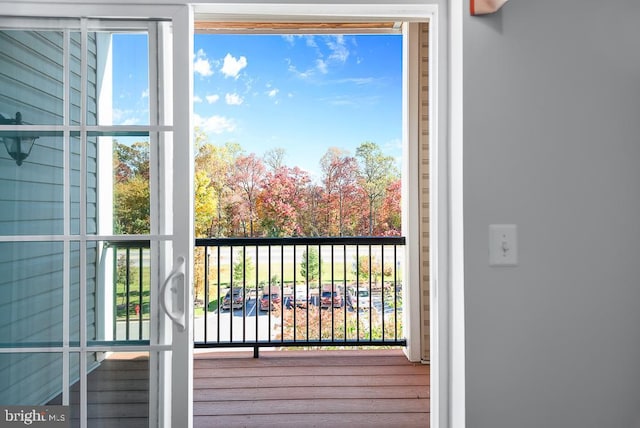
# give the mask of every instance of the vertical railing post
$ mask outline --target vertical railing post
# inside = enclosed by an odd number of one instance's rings
[[[220,343],[220,313],[221,309],[220,305],[221,283],[221,247],[217,245],[217,257],[216,261],[217,267],[217,279],[216,308],[217,321],[216,324],[217,333],[217,337],[216,341]]]
[[[128,246],[125,253],[126,255],[126,273],[125,288],[126,302],[125,315],[126,325],[125,323],[126,331],[126,335],[125,333],[126,340],[130,340],[130,295],[130,266],[131,262],[130,257],[130,249]]]
[[[306,340],[309,341],[309,308],[311,304],[311,299],[309,283],[309,245],[307,244],[305,248],[305,258],[306,268],[305,277],[306,275],[305,281],[307,302],[305,306],[306,308]]]
[[[331,244],[331,295],[330,299],[331,321],[331,342],[335,341],[335,334],[334,309],[335,297],[338,294],[337,290],[335,286],[334,267],[334,250],[335,246]],[[334,295],[335,292],[335,296]]]
[[[204,342],[207,343],[208,329],[208,318],[209,296],[209,247],[204,245],[204,255],[203,253],[204,261],[204,315],[203,326]]]
[[[143,258],[143,249],[142,245],[139,249],[139,273],[138,278],[139,284],[138,309],[138,320],[139,324],[138,335],[138,340],[143,340],[143,275],[144,277],[143,266],[144,261]]]
[[[356,324],[356,337],[357,337],[356,341],[359,342],[360,340],[360,301],[359,297],[360,281],[360,263],[359,250],[360,246],[356,244],[356,291],[357,295]],[[371,305],[371,302],[368,303]],[[371,316],[371,314],[368,315]]]
[[[259,289],[258,291],[259,283],[259,247],[257,244],[255,248],[256,250],[255,255],[256,253],[255,261],[256,259],[255,274],[255,291],[254,304],[255,326],[255,341],[258,342],[259,340]],[[258,358],[257,357],[257,351],[258,353],[257,346],[254,350],[254,357]]]
[[[347,246],[343,244],[343,292],[342,296],[343,308],[343,339],[347,341],[347,297],[348,293],[347,288],[347,263],[346,259],[347,255]]]
[[[384,245],[381,245],[381,291],[382,313],[382,342],[385,338],[385,301],[384,278]]]
[[[284,245],[281,245],[280,248],[280,292],[280,334],[281,342],[284,342],[284,311],[285,307],[284,284]]]
[[[320,244],[318,247],[318,281],[319,285],[318,290],[319,295],[318,296],[318,303],[319,325],[319,341],[322,341],[322,296],[323,290],[322,292],[323,287],[322,282],[322,247]]]
[[[242,324],[243,328],[243,342],[246,342],[246,282],[246,246],[242,246],[242,257],[243,255],[242,265],[243,269],[242,270],[243,281],[242,296],[242,308],[243,320]],[[232,299],[231,307],[233,312],[233,301]],[[233,287],[232,290],[232,294],[231,298],[233,299]]]
[[[118,339],[117,334],[118,312],[117,314],[118,296],[117,290],[118,286],[118,272],[117,267],[118,255],[118,251],[117,246],[109,245],[114,253],[113,260],[113,276],[115,284],[113,288],[113,317],[113,337],[116,341]]]
[[[272,303],[271,294],[271,245],[268,245],[268,266],[267,293],[266,291],[267,296],[268,310],[267,308],[268,314],[268,323],[267,332],[268,330],[267,336],[268,342],[271,342],[271,307]]]
[[[295,342],[297,339],[297,310],[298,306],[297,297],[297,263],[296,250],[297,248],[294,244],[293,249],[293,341]]]
[[[394,339],[398,339],[398,324],[397,315],[398,311],[397,304],[397,266],[398,268],[397,261],[397,245],[394,245],[394,257],[393,261],[394,283],[393,287],[394,289]]]
[[[230,293],[232,299],[234,286],[233,279],[233,273],[234,275],[233,268],[233,247],[230,247],[230,287],[228,293]],[[229,311],[229,318],[230,330],[229,341],[233,343],[233,301],[231,300]]]

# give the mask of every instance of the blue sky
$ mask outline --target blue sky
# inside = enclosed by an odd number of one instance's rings
[[[299,166],[317,176],[319,169],[318,161],[329,147],[335,146],[355,153],[355,148],[364,141],[374,141],[389,154],[397,157],[401,156],[402,40],[401,35],[210,35],[200,34],[195,36],[194,89],[196,122],[207,134],[211,143],[237,142],[249,153],[261,155],[270,148],[280,147],[286,149],[285,163],[290,166]]]
[[[388,154],[401,159],[402,35],[215,35],[197,34],[194,41],[194,102],[195,124],[204,130],[212,144],[238,143],[249,153],[264,154],[267,150],[278,147],[286,149],[285,163],[290,166],[299,166],[318,178],[320,158],[329,147],[338,147],[355,154],[355,148],[364,141],[374,141]],[[137,35],[119,35],[114,37],[114,124],[148,124],[147,37]]]

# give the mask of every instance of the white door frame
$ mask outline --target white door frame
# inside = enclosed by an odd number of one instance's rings
[[[194,6],[196,13],[220,13],[222,17],[247,17],[280,18],[317,16],[326,21],[346,18],[396,18],[403,21],[421,20],[432,16],[430,36],[431,55],[437,65],[432,68],[431,83],[431,172],[432,183],[431,192],[432,211],[431,234],[432,249],[431,271],[431,427],[465,426],[464,287],[462,165],[462,35],[463,0],[424,0],[422,4],[391,3],[387,4],[312,4],[299,0],[278,4],[240,3],[227,0],[214,5],[198,4]],[[55,16],[77,17],[90,16],[126,17],[143,19],[150,17],[167,18],[174,21],[174,73],[180,88],[174,88],[174,108],[179,113],[174,122],[176,140],[190,147],[191,88],[186,89],[192,77],[189,45],[192,34],[192,10],[188,0],[174,0],[172,6],[151,0],[138,0],[136,5],[127,4],[128,0],[69,0],[65,3],[58,3],[47,0],[33,0],[29,3],[0,1],[4,16],[40,17]],[[192,244],[188,232],[181,241],[181,250]],[[192,403],[188,403],[185,412],[192,413]],[[187,271],[187,280],[190,285],[192,273]]]
[[[426,0],[421,4],[322,4],[318,3],[242,4],[230,2],[194,5],[196,18],[224,21],[247,21],[251,22],[285,20],[292,22],[299,20],[311,20],[325,22],[338,22],[346,20],[394,20],[412,23],[429,21],[430,57],[435,59],[430,62],[430,197],[431,215],[430,230],[431,242],[430,261],[431,395],[431,427],[464,426],[465,403],[464,398],[464,313],[451,308],[463,308],[462,241],[462,169],[461,134],[452,128],[454,117],[460,120],[461,79],[449,79],[451,71],[461,72],[461,57],[452,58],[449,41],[459,42],[456,35],[450,33],[449,2],[444,0]],[[404,206],[416,215],[404,224],[409,252],[408,263],[417,265],[419,258],[417,207],[410,203]],[[409,189],[418,189],[417,160],[414,155],[403,169],[403,174],[408,174]],[[412,123],[411,118],[416,115],[417,106],[411,96],[405,102],[405,126]],[[406,128],[406,147],[417,147],[417,134]],[[418,292],[412,294],[411,311],[417,310]],[[419,340],[419,333],[410,331],[408,340]],[[420,281],[416,271],[407,280],[411,282]],[[459,270],[451,267],[454,260]],[[410,195],[405,192],[403,198]]]

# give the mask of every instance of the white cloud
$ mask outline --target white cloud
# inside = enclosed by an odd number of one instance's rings
[[[204,77],[210,76],[214,74],[214,73],[211,67],[211,64],[207,58],[205,53],[203,49],[199,49],[196,56],[193,67],[195,73],[199,74]]]
[[[135,118],[128,118],[123,121],[122,122],[120,125],[127,126],[135,125],[139,123],[139,119]]]
[[[314,74],[313,68],[304,72],[298,71],[295,65],[289,64],[288,69],[288,71],[297,77],[301,79],[307,79],[313,76]]]
[[[222,116],[215,115],[207,118],[199,116],[198,114],[193,114],[195,126],[201,128],[204,132],[209,133],[221,134],[225,132],[232,132],[235,130],[236,126],[232,119],[227,118]]]
[[[365,85],[378,84],[380,83],[378,79],[371,77],[363,77],[361,78],[349,78],[339,79],[334,81],[335,83],[344,84],[342,83],[350,84],[354,84],[360,86]]]
[[[142,98],[148,98],[149,96],[149,89],[146,89],[142,92],[141,97]]]
[[[206,99],[209,104],[212,104],[218,101],[220,97],[219,95],[215,94],[213,95],[209,95],[205,96]]]
[[[284,35],[281,36],[290,44],[293,45],[295,40],[295,36],[290,34],[286,34]]]
[[[327,45],[331,51],[329,58],[329,60],[338,62],[343,63],[348,59],[349,55],[349,51],[345,44],[345,40],[343,35],[338,35],[336,36],[332,36],[326,40]]]
[[[194,95],[193,100],[194,103],[201,103],[203,102],[202,98],[197,95]]]
[[[316,62],[316,68],[323,74],[327,74],[328,72],[328,67],[326,62],[322,59],[317,59]]]
[[[313,35],[306,35],[302,37],[305,37],[306,41],[306,45],[309,47],[314,47],[314,48],[318,46]]]
[[[126,109],[124,110],[116,108],[112,108],[112,124],[117,125],[122,125],[126,126],[135,125],[140,123],[140,119],[135,116],[139,116],[141,112],[131,109]]]
[[[224,58],[223,66],[220,71],[227,77],[237,78],[240,71],[246,67],[248,63],[246,57],[242,56],[238,59],[234,57],[229,53]]]
[[[228,105],[239,105],[243,103],[243,98],[239,95],[235,93],[227,93],[225,96],[225,100]]]
[[[302,38],[303,38],[305,43],[307,47],[311,47],[315,48],[318,46],[313,35],[297,35],[287,34],[282,36],[291,46],[295,45],[296,40]]]
[[[274,97],[278,94],[279,90],[275,88],[267,92],[267,95],[270,97]]]

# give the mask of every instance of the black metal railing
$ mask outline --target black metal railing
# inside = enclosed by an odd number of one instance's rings
[[[237,347],[252,347],[256,356],[260,347],[326,346],[406,346],[402,325],[402,291],[401,276],[404,263],[404,237],[307,237],[301,238],[229,238],[197,239],[194,264],[196,301],[197,305],[194,321],[194,339],[196,348]]]
[[[105,243],[104,252],[112,251],[113,299],[113,339],[117,341],[149,340],[150,286],[150,241],[114,241]]]

